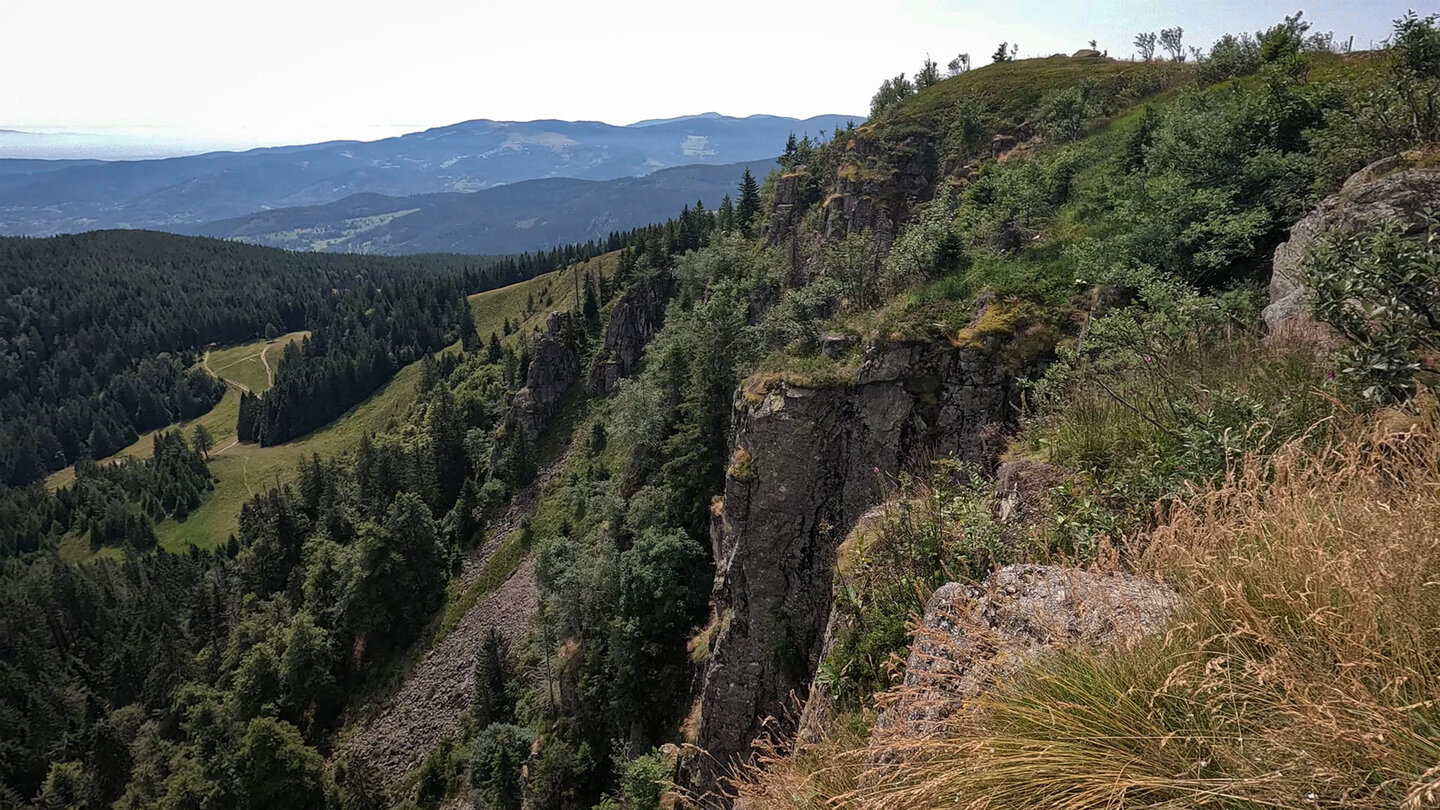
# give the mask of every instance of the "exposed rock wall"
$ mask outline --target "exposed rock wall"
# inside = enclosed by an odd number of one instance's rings
[[[512,414],[529,439],[535,439],[544,431],[557,411],[564,396],[579,379],[579,361],[576,351],[576,331],[570,313],[556,311],[549,316],[545,330],[535,341],[531,361],[527,370],[526,385],[514,395],[511,405]]]
[[[650,341],[662,326],[668,304],[675,291],[674,278],[667,272],[661,272],[634,283],[622,294],[613,307],[601,350],[589,373],[586,390],[591,397],[603,397],[611,394],[619,381],[634,371]]]
[[[728,626],[715,634],[701,693],[696,743],[710,755],[696,759],[690,777],[696,788],[707,789],[731,760],[747,753],[766,716],[784,716],[794,692],[803,697],[819,659],[824,628],[831,611],[831,587],[836,547],[860,515],[881,500],[883,482],[933,456],[952,456],[988,463],[984,428],[1009,421],[1014,380],[980,351],[924,343],[871,352],[860,365],[855,384],[833,388],[815,388],[780,382],[758,397],[739,398],[733,420],[734,454],[726,482],[720,526],[713,539],[717,570],[715,588],[716,607],[729,615]]]
[[[1309,312],[1302,267],[1308,253],[1322,234],[1340,228],[1353,227],[1392,218],[1418,228],[1420,224],[1419,214],[1428,207],[1440,206],[1440,166],[1415,166],[1404,156],[1393,156],[1373,163],[1350,177],[1338,193],[1329,197],[1292,227],[1289,240],[1276,248],[1269,291],[1270,303],[1263,312],[1270,335],[1309,340],[1323,340],[1324,331],[1315,324]]]
[[[841,167],[830,195],[824,202],[824,231],[827,238],[837,238],[862,231],[871,231],[883,242],[891,242],[898,232],[898,226],[916,203],[929,200],[934,193],[940,174],[939,156],[934,139],[914,135],[895,145],[883,144],[861,135],[855,135],[846,154],[848,162]]]

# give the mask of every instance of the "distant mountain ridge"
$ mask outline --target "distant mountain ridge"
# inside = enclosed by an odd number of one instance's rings
[[[91,163],[73,161],[49,171],[38,171],[34,161],[7,169],[8,160],[0,160],[0,235],[42,235],[105,228],[141,227],[168,230],[279,208],[322,205],[364,192],[399,197],[423,194],[478,191],[505,184],[544,178],[603,180],[644,176],[661,169],[694,164],[719,165],[770,158],[781,151],[789,133],[818,135],[862,118],[830,115],[799,119],[763,115],[737,118],[705,113],[672,119],[654,119],[620,127],[600,122],[547,120],[512,122],[478,119],[371,142],[339,141],[162,159]]]
[[[776,166],[773,159],[722,165],[691,165],[661,170],[642,176],[599,181],[567,178],[550,178],[518,182],[471,193],[442,193],[394,197],[366,192],[323,205],[270,210],[216,222],[174,227],[177,233],[233,239],[292,250],[399,255],[421,253],[511,254],[604,238],[613,231],[621,231],[673,217],[683,206],[703,201],[707,207],[716,207],[727,193],[733,195],[745,169],[761,178]]]

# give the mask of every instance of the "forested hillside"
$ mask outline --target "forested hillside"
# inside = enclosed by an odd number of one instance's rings
[[[131,231],[114,231],[43,240],[0,239],[0,391],[0,482],[16,487],[83,457],[100,458],[135,441],[137,434],[206,412],[218,400],[225,386],[192,366],[209,343],[227,344],[295,330],[320,328],[331,319],[344,290],[375,287],[418,276],[470,273],[472,285],[492,262],[470,257],[424,257],[390,260],[283,253],[230,243]]]
[[[245,402],[241,435],[280,443],[334,417],[402,365],[416,376],[414,403],[347,452],[304,459],[292,481],[256,481],[234,536],[182,555],[148,550],[149,519],[206,498],[206,442],[162,433],[152,463],[77,467],[74,487],[18,491],[1,513],[39,539],[0,565],[0,804],[51,808],[494,808],[498,810],[1126,807],[1418,808],[1433,805],[1440,722],[1436,370],[1440,354],[1440,32],[1436,18],[1402,17],[1385,50],[1345,54],[1300,16],[1187,53],[1179,27],[1136,37],[1140,61],[1094,53],[1016,61],[1007,42],[984,69],[963,59],[885,80],[866,124],[784,144],[779,171],[743,180],[718,209],[688,205],[672,220],[556,254],[567,271],[473,297],[463,272],[372,279],[336,293],[310,338],[287,347],[269,392]],[[77,564],[60,559],[56,538],[81,531],[125,550]]]

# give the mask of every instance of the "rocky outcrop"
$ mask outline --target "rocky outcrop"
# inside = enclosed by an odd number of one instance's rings
[[[863,231],[871,231],[886,244],[893,240],[904,217],[917,203],[927,201],[933,196],[939,177],[939,154],[934,140],[923,136],[911,136],[892,146],[857,134],[850,143],[846,153],[846,162],[837,174],[834,187],[823,207],[823,228],[827,238],[835,238]]]
[[[642,356],[645,348],[662,326],[669,301],[675,291],[674,278],[667,272],[660,272],[634,283],[622,294],[613,307],[601,350],[589,373],[586,390],[591,397],[604,397],[612,393],[619,381],[634,371]]]
[[[1313,321],[1308,308],[1308,292],[1303,283],[1303,264],[1320,235],[1336,229],[1356,227],[1386,219],[1395,219],[1416,228],[1420,226],[1420,211],[1440,204],[1440,167],[1415,165],[1417,161],[1403,156],[1393,156],[1371,164],[1349,178],[1339,192],[1323,200],[1317,208],[1293,226],[1288,240],[1275,250],[1269,293],[1270,301],[1263,314],[1271,337],[1311,342],[1333,340]]]
[[[1121,573],[1099,573],[1086,570],[1034,565],[1011,565],[997,571],[979,585],[951,583],[937,589],[928,601],[907,662],[904,687],[896,691],[878,719],[871,745],[883,745],[888,738],[913,739],[929,733],[940,722],[996,683],[1052,649],[1104,649],[1128,644],[1161,632],[1180,603],[1178,596],[1168,585]]]
[[[990,462],[986,437],[1010,418],[1014,380],[982,351],[941,345],[913,344],[869,352],[861,362],[854,384],[824,389],[779,380],[738,398],[733,427],[734,451],[713,543],[717,570],[714,596],[718,611],[729,616],[728,626],[714,634],[701,692],[696,744],[710,756],[695,758],[690,783],[701,790],[709,788],[726,764],[747,753],[766,716],[783,717],[794,692],[803,696],[820,657],[824,627],[830,614],[832,577],[837,546],[858,517],[881,500],[883,483],[935,456],[954,456],[978,462]]]
[[[549,316],[545,331],[536,339],[527,373],[525,386],[515,394],[511,404],[511,413],[528,438],[534,440],[544,431],[559,408],[563,397],[579,379],[579,360],[575,348],[576,332],[570,313],[556,311]]]

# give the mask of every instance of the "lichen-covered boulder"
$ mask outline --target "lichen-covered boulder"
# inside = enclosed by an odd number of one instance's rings
[[[1102,573],[1080,569],[1037,565],[1013,565],[1000,569],[979,585],[949,583],[936,590],[929,599],[908,658],[904,686],[896,692],[877,723],[876,738],[922,736],[1001,679],[1013,674],[1052,649],[1101,649],[1129,644],[1162,632],[1181,601],[1175,591],[1166,584],[1122,573]]]

